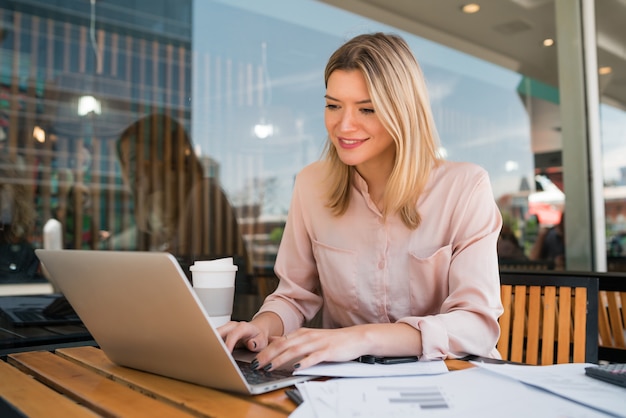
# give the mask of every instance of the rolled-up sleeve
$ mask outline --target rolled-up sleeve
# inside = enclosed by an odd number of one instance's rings
[[[501,357],[495,348],[500,332],[498,318],[503,311],[500,296],[500,285],[496,245],[502,221],[500,213],[495,203],[487,174],[481,170],[478,180],[466,199],[460,194],[451,218],[451,235],[452,255],[448,272],[448,281],[449,293],[442,304],[439,313],[435,315],[406,317],[400,318],[398,322],[406,323],[421,331],[422,336],[422,358],[426,360],[450,357],[460,357],[470,353],[495,358]]]

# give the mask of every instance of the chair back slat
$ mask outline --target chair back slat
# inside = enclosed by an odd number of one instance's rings
[[[544,309],[543,318],[541,360],[541,364],[552,364],[554,360],[555,326],[556,308],[556,288],[553,286],[546,286],[544,290],[544,302],[543,307]]]
[[[612,292],[600,291],[599,294],[599,343],[602,346],[613,346],[613,341],[612,332],[609,321],[608,316],[607,308],[608,304],[608,300],[612,294]]]
[[[574,305],[574,340],[579,341],[586,338],[586,327],[582,325],[585,324],[587,313],[587,288],[575,288]],[[578,363],[585,362],[585,345],[574,345],[573,361]]]
[[[567,363],[570,359],[570,345],[572,329],[572,317],[573,313],[571,308],[572,288],[568,287],[559,287],[559,301],[557,327],[557,341],[558,339],[557,363]],[[584,322],[585,318],[582,319]]]
[[[512,338],[511,345],[511,361],[517,362],[521,362],[523,357],[524,336],[526,327],[525,328],[526,308],[526,286],[514,286],[514,298]]]
[[[542,307],[542,301],[541,288],[538,286],[531,286],[528,292],[529,296],[528,311],[528,320],[526,349],[526,363],[535,365],[539,363],[539,359],[538,355],[539,351],[540,333],[540,323]]]
[[[619,309],[622,313],[622,335],[626,334],[626,291],[624,292],[619,292],[619,296],[620,304]],[[626,348],[626,343],[622,338],[620,348]]]

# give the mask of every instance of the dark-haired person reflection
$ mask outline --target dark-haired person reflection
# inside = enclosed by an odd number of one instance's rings
[[[16,161],[5,155],[0,157],[0,283],[26,281],[35,278],[43,278],[40,274],[40,265],[29,239],[36,220],[36,214],[33,202],[29,197],[31,195],[22,179],[24,178],[17,167]]]
[[[560,220],[558,224],[548,227],[541,228],[539,232],[536,240],[531,249],[530,256],[530,260],[543,260],[552,263],[555,270],[563,270],[565,267],[565,213],[562,211]]]
[[[323,361],[346,361],[368,354],[382,356],[418,356],[423,360],[451,358],[472,354],[500,358],[496,345],[499,334],[498,317],[502,312],[496,244],[502,222],[486,171],[474,164],[443,161],[438,155],[439,145],[422,72],[407,43],[396,35],[378,33],[360,35],[348,41],[330,56],[325,72],[325,123],[328,135],[324,159],[305,167],[297,176],[285,230],[274,269],[280,280],[277,290],[267,298],[257,314],[250,322],[230,322],[218,329],[230,350],[239,344],[258,352],[252,367],[270,370],[290,362],[302,369]],[[321,309],[323,313],[323,330],[301,327]]]
[[[133,195],[134,225],[127,229],[121,234],[111,236],[106,244],[112,248],[130,248],[134,249],[167,251],[186,260],[195,257],[233,256],[245,263],[247,259],[247,253],[234,210],[217,178],[211,176],[195,153],[185,129],[177,120],[165,114],[154,113],[141,118],[124,130],[117,143],[117,153],[123,176]]]

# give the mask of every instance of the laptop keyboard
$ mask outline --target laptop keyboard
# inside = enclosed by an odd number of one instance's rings
[[[236,361],[237,364],[248,382],[249,383],[254,385],[255,384],[265,383],[274,381],[292,376],[292,372],[288,370],[275,370],[270,372],[266,372],[262,370],[252,370],[250,367],[250,363],[241,361]]]
[[[21,320],[26,322],[31,321],[38,321],[46,319],[40,312],[34,311],[25,310],[23,311],[15,311],[14,314]]]

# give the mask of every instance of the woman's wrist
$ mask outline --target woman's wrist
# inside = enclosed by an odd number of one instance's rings
[[[354,327],[357,334],[355,337],[362,341],[366,354],[389,356],[421,355],[422,351],[421,335],[420,331],[407,324],[401,323],[389,323],[387,324],[370,324],[358,325]]]
[[[263,333],[266,339],[269,339],[270,336],[279,336],[283,334],[283,325],[282,321],[278,315],[272,312],[262,312],[254,317],[250,322],[252,324],[258,328],[261,333]]]

